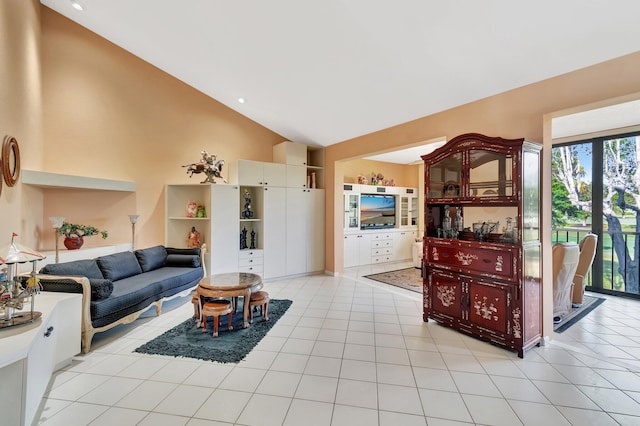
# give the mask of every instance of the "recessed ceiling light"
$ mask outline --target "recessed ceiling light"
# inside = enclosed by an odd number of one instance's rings
[[[71,4],[73,8],[79,11],[84,11],[85,8],[84,7],[82,4],[75,0],[71,0]]]
[[[239,103],[243,104],[245,103],[245,99],[243,97],[239,97],[238,100]]]

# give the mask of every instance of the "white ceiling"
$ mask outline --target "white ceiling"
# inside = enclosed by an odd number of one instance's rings
[[[82,12],[73,9],[70,0],[44,0],[40,2],[255,121],[293,141],[314,145],[326,146],[577,69],[640,50],[640,0],[597,1],[593,0],[543,0],[524,2],[509,0],[400,0],[396,1],[370,0],[78,0],[86,9]],[[237,101],[240,96],[247,100],[243,105]]]

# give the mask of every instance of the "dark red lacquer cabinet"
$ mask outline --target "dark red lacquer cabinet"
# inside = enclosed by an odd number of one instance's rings
[[[465,333],[515,351],[523,358],[524,351],[540,342],[542,330],[542,293],[541,270],[540,217],[541,144],[520,139],[506,139],[475,134],[464,134],[453,139],[442,147],[427,155],[422,156],[425,166],[425,228],[423,249],[424,285],[424,321],[431,319]]]

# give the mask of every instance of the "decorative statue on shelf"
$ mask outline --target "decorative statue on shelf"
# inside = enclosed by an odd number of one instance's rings
[[[256,249],[256,234],[255,230],[252,230],[251,232],[250,249]]]
[[[200,248],[201,246],[200,234],[196,229],[194,225],[188,235],[187,247],[190,248]]]
[[[245,189],[243,196],[244,196],[244,209],[242,213],[242,218],[247,219],[253,218],[254,214],[254,213],[251,209],[251,201],[252,203],[251,195],[249,191]]]
[[[247,232],[246,228],[243,228],[240,235],[240,248],[241,250],[246,249],[248,248],[247,243]]]
[[[187,210],[187,216],[185,217],[192,218],[196,217],[197,213],[197,204],[195,200],[190,200],[187,204],[186,208]]]
[[[197,206],[197,210],[196,217],[199,218],[207,218],[205,206],[199,205]]]
[[[210,154],[207,150],[201,151],[202,159],[198,162],[181,166],[183,167],[187,167],[187,173],[191,178],[193,174],[205,173],[207,177],[202,183],[216,183],[214,178],[219,178],[225,183],[227,183],[226,179],[221,176],[222,168],[225,162],[221,160],[216,161],[217,156],[214,154]]]

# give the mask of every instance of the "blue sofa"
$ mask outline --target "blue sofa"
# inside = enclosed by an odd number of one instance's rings
[[[47,265],[40,270],[38,276],[44,291],[74,292],[83,294],[81,347],[83,353],[88,353],[95,333],[107,330],[117,325],[132,322],[153,305],[156,309],[156,314],[160,315],[163,301],[176,297],[189,295],[206,273],[203,260],[206,247],[189,249],[166,248],[162,246],[156,246],[151,248],[122,252],[90,259]]]

